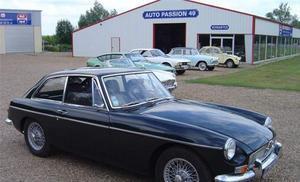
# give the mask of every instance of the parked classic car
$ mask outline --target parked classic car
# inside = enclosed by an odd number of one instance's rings
[[[197,67],[200,71],[204,71],[208,70],[210,71],[214,70],[215,66],[219,65],[218,64],[218,58],[216,57],[200,54],[198,50],[194,48],[178,47],[171,49],[170,53],[168,55],[175,58],[183,58],[187,59],[191,61],[191,66],[193,67]]]
[[[272,120],[268,117],[258,113],[239,108],[204,102],[176,99],[166,90],[152,72],[133,69],[107,68],[102,69],[81,69],[63,71],[50,74],[44,77],[25,94],[23,98],[16,98],[11,101],[8,112],[7,124],[13,124],[15,128],[23,134],[27,145],[31,153],[38,156],[45,157],[49,155],[54,147],[132,170],[137,172],[155,174],[155,181],[213,181],[242,181],[251,180],[256,176],[265,175],[275,164],[279,157],[281,145],[276,139],[276,135],[272,127]]]
[[[174,73],[176,73],[175,69],[169,66],[164,65],[157,63],[153,63],[149,61],[142,56],[138,53],[107,53],[109,54],[105,54],[101,55],[96,58],[92,58],[88,59],[87,64],[87,66],[96,67],[104,67],[104,65],[106,65],[105,61],[115,59],[125,58],[129,59],[133,62],[135,66],[142,69],[153,70],[157,70],[168,71]]]
[[[164,64],[164,65],[172,67],[176,69],[177,74],[182,75],[180,74],[184,74],[186,70],[190,68],[190,60],[179,58],[172,58],[164,53],[160,50],[158,49],[154,49],[151,48],[147,49],[136,49],[129,51],[132,53],[138,53],[145,57],[145,58],[151,62],[155,63]]]
[[[225,66],[229,68],[234,68],[238,67],[240,62],[241,58],[235,55],[224,53],[223,52],[219,47],[209,46],[205,46],[207,47],[202,47],[199,52],[201,53],[199,54],[210,55],[216,57],[218,57],[219,64],[227,65]]]
[[[158,64],[159,65],[155,65],[151,63],[144,65],[147,65],[147,67],[143,66],[142,68],[142,64],[135,63],[129,59],[127,58],[122,58],[122,55],[120,59],[105,60],[101,57],[105,56],[109,58],[116,56],[118,56],[118,54],[105,54],[107,55],[100,56],[97,58],[91,58],[87,61],[87,65],[93,65],[94,67],[105,68],[113,67],[118,68],[139,68],[152,71],[156,76],[162,83],[170,92],[171,92],[178,87],[177,86],[176,76],[173,72],[173,68],[169,69],[170,67]],[[162,69],[169,70],[167,71],[163,71]],[[159,68],[161,69],[156,69]]]

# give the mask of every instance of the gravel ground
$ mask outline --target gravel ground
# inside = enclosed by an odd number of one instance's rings
[[[201,77],[224,74],[246,68],[251,66],[242,65],[242,68],[236,69],[217,68],[215,71],[211,72],[188,71],[184,76],[178,76],[179,87],[173,92],[177,97],[214,102],[246,108],[265,113],[272,116],[275,130],[277,130],[278,140],[282,142],[284,148],[283,155],[278,164],[270,173],[266,181],[300,181],[300,159],[299,155],[300,147],[300,128],[299,124],[300,112],[300,93],[294,92],[241,88],[235,87],[212,86],[197,84],[186,84],[184,80]],[[109,181],[152,181],[152,179],[147,177],[142,176],[114,167],[109,166],[66,153],[61,152],[46,159],[36,157],[30,154],[26,147],[23,136],[14,129],[3,122],[0,122],[0,181]],[[7,110],[9,102],[12,98],[20,96],[30,87],[44,75],[51,72],[64,69],[80,67],[85,65],[85,59],[81,58],[73,58],[68,54],[55,54],[45,53],[40,55],[25,55],[21,54],[7,55],[0,55],[0,121],[4,120],[7,114]]]

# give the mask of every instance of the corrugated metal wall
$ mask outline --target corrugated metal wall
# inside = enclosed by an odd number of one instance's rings
[[[6,26],[5,29],[5,37],[6,53],[10,53],[27,52],[34,52],[34,38],[33,27],[31,26]]]

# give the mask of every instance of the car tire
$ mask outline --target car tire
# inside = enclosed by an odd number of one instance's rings
[[[212,178],[210,173],[206,166],[197,155],[193,152],[184,148],[178,147],[174,147],[164,151],[159,157],[156,163],[155,170],[155,181],[159,182],[170,181],[190,181],[185,178],[191,177],[189,178],[192,178],[192,176],[186,174],[194,174],[194,178],[193,176],[194,181],[212,181]],[[176,169],[172,169],[172,164],[181,164],[184,168],[180,168],[180,166]],[[190,170],[186,170],[184,167],[188,167],[189,169]]]
[[[34,120],[29,119],[27,120],[26,121],[24,127],[24,135],[25,141],[29,149],[32,154],[41,157],[46,157],[50,155],[51,151],[51,147],[47,137],[46,132],[40,123]]]
[[[234,64],[233,60],[230,59],[226,61],[226,67],[229,68],[234,68],[235,64]]]
[[[201,71],[206,71],[207,69],[207,65],[204,61],[200,61],[197,66],[199,67],[197,68]]]
[[[186,70],[176,70],[177,75],[181,75],[185,73]]]
[[[214,67],[210,67],[206,68],[209,70],[207,71],[213,71],[215,67],[213,66]]]

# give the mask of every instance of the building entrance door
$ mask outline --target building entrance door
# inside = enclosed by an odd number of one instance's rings
[[[112,37],[111,40],[111,52],[120,52],[120,37]]]

